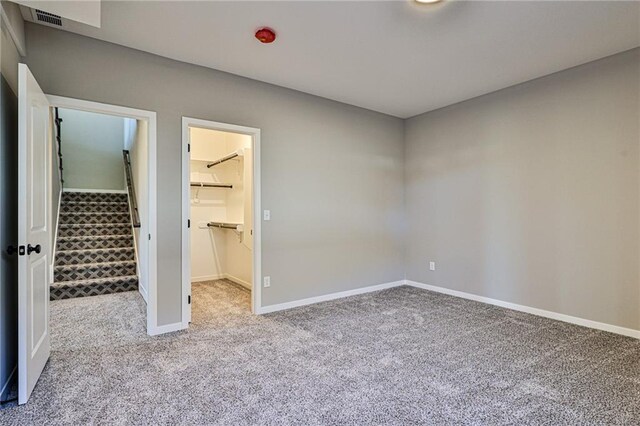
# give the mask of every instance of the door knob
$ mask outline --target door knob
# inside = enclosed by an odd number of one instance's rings
[[[40,254],[41,250],[41,248],[40,244],[36,245],[35,247],[28,244],[27,249],[27,254],[29,255],[33,252],[35,251],[36,254]]]

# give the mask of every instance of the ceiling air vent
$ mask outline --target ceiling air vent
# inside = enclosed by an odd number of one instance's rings
[[[62,20],[61,16],[57,15],[47,12],[41,10],[35,9],[34,14],[37,21],[52,25],[58,26],[62,27]]]

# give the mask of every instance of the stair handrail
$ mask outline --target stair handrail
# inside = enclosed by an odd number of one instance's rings
[[[130,202],[129,201],[132,223],[134,228],[139,228],[141,227],[138,208],[135,189],[132,175],[131,166],[130,154],[128,150],[123,150],[123,156],[128,193]]]
[[[58,167],[59,167],[59,171],[60,185],[62,190],[64,184],[63,173],[63,158],[61,146],[61,123],[64,121],[59,116],[58,106],[54,108],[55,113],[55,117],[54,122],[56,131],[57,151],[58,158],[59,162]]]

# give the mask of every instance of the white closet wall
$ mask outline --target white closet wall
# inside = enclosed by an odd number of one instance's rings
[[[227,252],[225,272],[228,278],[245,286],[251,288],[252,276],[252,246],[253,242],[252,227],[252,162],[251,139],[249,136],[241,135],[233,135],[239,137],[236,143],[243,146],[244,151],[242,175],[238,176],[242,182],[242,190],[235,191],[235,187],[231,190],[233,199],[229,203],[233,208],[233,214],[243,218],[244,227],[244,231],[240,240],[233,232],[226,232],[227,239],[226,246]]]
[[[251,136],[201,129],[191,129],[191,182],[224,183],[233,185],[233,188],[191,187],[191,269],[193,282],[227,278],[251,288],[252,256],[251,177],[252,166],[251,159]],[[229,229],[210,228],[205,225],[210,222],[243,223],[243,232],[239,234]],[[207,169],[207,164],[242,149],[246,154]]]

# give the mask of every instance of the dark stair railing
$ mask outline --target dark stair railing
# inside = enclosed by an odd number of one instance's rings
[[[123,150],[123,155],[125,171],[128,192],[130,203],[130,209],[133,225],[133,227],[138,228],[141,226],[140,221],[134,184],[132,175],[131,166],[130,154],[128,150]]]
[[[59,162],[59,167],[60,181],[62,188],[64,184],[63,173],[63,159],[61,147],[61,124],[63,121],[59,116],[59,112],[57,107],[55,107],[55,118],[54,122],[56,127],[56,132],[57,150]]]

